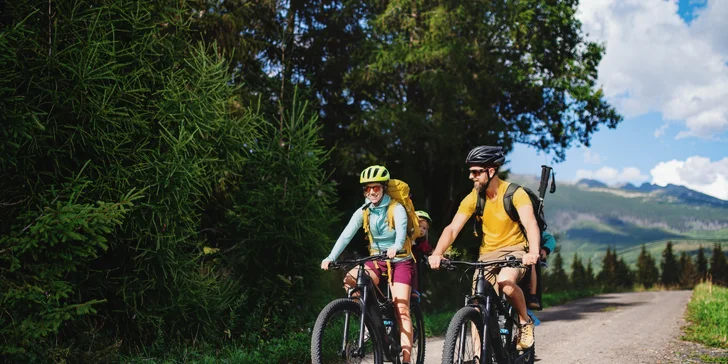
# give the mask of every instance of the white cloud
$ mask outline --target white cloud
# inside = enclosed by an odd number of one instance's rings
[[[585,163],[590,164],[595,164],[597,165],[602,163],[602,157],[598,153],[594,152],[589,149],[585,149],[583,154],[584,160]]]
[[[667,130],[669,126],[669,124],[667,123],[665,123],[659,127],[654,133],[655,138],[659,138],[663,136]]]
[[[606,53],[599,67],[599,82],[603,87],[606,96],[622,113],[629,117],[655,111],[662,112],[664,119],[684,123],[685,127],[678,137],[693,136],[711,138],[728,130],[728,59],[728,0],[708,0],[704,8],[697,10],[691,24],[687,24],[677,13],[677,0],[584,0],[580,3],[578,16],[589,39],[606,44]],[[664,135],[667,127],[663,127],[654,132],[657,137]]]
[[[636,184],[642,183],[648,179],[648,176],[642,174],[638,168],[632,167],[628,167],[624,168],[620,171],[614,168],[605,166],[595,171],[589,170],[581,169],[576,172],[576,176],[577,180],[585,178],[598,180],[607,184],[615,184],[629,182]]]
[[[651,170],[652,179],[652,183],[662,186],[669,184],[681,185],[706,194],[723,199],[728,200],[728,157],[712,162],[709,158],[698,156],[688,157],[685,161],[672,160],[660,163]]]

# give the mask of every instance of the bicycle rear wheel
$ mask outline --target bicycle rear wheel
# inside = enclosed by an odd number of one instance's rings
[[[446,335],[443,347],[442,360],[443,364],[463,363],[472,364],[481,363],[480,358],[489,356],[489,352],[481,356],[480,349],[483,336],[482,318],[480,313],[474,307],[463,307],[454,315],[450,322]]]
[[[411,315],[413,326],[413,345],[411,355],[411,363],[416,364],[424,364],[426,347],[426,336],[423,316],[418,303],[411,303]]]
[[[369,316],[365,318],[365,336],[363,356],[358,355],[359,348],[358,341],[360,331],[361,315],[360,304],[350,299],[343,298],[332,301],[320,313],[315,324],[311,341],[311,359],[313,364],[356,363],[366,363],[381,364],[383,360],[382,350],[380,346],[381,342]]]

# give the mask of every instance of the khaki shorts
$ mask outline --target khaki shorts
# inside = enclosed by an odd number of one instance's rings
[[[525,249],[521,244],[516,246],[507,247],[479,255],[478,261],[485,262],[483,261],[488,261],[505,259],[506,256],[513,256],[518,259],[522,259],[526,253]],[[498,288],[496,284],[496,277],[501,270],[512,270],[517,272],[517,283],[524,277],[527,271],[527,268],[510,268],[490,267],[485,269],[485,276],[498,293]],[[479,271],[476,269],[473,276],[472,292],[474,292],[476,279]]]

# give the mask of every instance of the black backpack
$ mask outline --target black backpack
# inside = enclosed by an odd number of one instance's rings
[[[521,188],[526,192],[530,199],[533,206],[534,212],[539,228],[539,232],[542,233],[546,230],[547,226],[543,213],[542,202],[536,193],[527,187],[521,186],[515,183],[510,183],[503,197],[505,211],[512,220],[518,223],[523,234],[527,237],[525,229],[521,223],[517,210],[513,204],[513,196],[517,189]],[[478,198],[476,204],[474,234],[477,236],[482,236],[482,217],[484,210],[486,200],[482,193],[478,193]]]

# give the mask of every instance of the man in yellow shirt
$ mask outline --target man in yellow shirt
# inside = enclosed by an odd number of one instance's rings
[[[533,207],[527,193],[521,188],[517,189],[513,196],[513,205],[517,209],[520,221],[526,232],[525,237],[517,222],[510,219],[505,210],[503,196],[510,183],[500,179],[497,174],[499,168],[506,162],[502,147],[486,146],[478,146],[470,151],[466,159],[470,173],[470,178],[474,183],[473,191],[463,199],[451,223],[443,229],[436,247],[429,259],[430,267],[438,270],[443,253],[450,247],[465,224],[475,212],[479,193],[486,198],[482,219],[482,240],[479,261],[499,260],[509,255],[522,259],[524,265],[532,265],[538,263],[541,234],[534,213]],[[534,345],[533,322],[528,315],[524,295],[517,283],[526,274],[526,268],[493,268],[487,276],[496,289],[502,290],[520,316],[521,329],[517,346],[518,350],[525,350]]]

